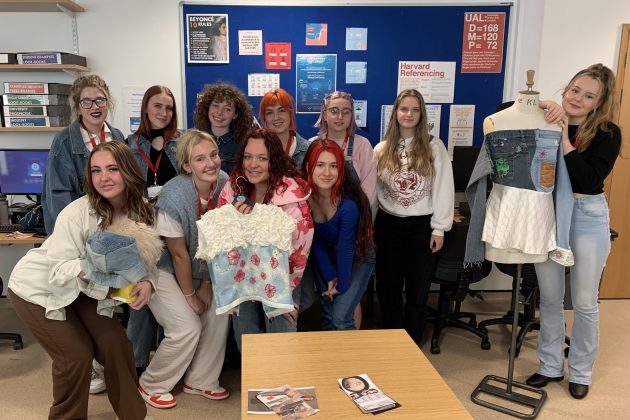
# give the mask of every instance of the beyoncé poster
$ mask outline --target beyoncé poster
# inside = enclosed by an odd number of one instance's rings
[[[187,63],[229,63],[228,14],[186,14],[187,30],[187,34],[186,39],[187,45]]]

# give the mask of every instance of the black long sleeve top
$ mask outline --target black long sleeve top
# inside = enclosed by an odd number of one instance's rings
[[[587,149],[580,153],[576,150],[572,151],[564,156],[568,171],[573,192],[581,194],[596,195],[603,192],[603,188],[604,180],[612,170],[620,149],[621,143],[621,133],[619,127],[611,122],[609,124],[613,131],[605,132],[599,129]],[[575,143],[578,125],[569,125],[568,132],[571,143]]]

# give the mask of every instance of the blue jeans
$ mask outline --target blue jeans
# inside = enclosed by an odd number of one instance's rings
[[[575,265],[570,268],[570,283],[574,314],[574,318],[568,362],[570,382],[587,385],[591,383],[592,369],[599,344],[598,290],[603,269],[610,251],[609,210],[604,193],[589,197],[575,199],[571,221],[570,242],[575,258]],[[537,353],[540,363],[538,373],[551,377],[563,376],[563,345],[565,333],[564,312],[564,267],[550,260],[535,266],[540,290],[540,330]]]
[[[297,326],[288,321],[286,317],[282,315],[277,316],[270,319],[265,314],[262,307],[262,303],[257,301],[246,301],[239,305],[239,316],[232,316],[234,335],[239,350],[242,354],[242,334],[256,334],[268,332],[271,333],[296,332]]]
[[[148,305],[144,305],[140,310],[129,309],[129,318],[127,326],[127,336],[132,343],[135,362],[136,367],[146,368],[149,363],[150,352],[154,343],[155,343],[158,325]]]
[[[327,297],[321,295],[326,289],[323,279],[318,271],[314,270],[317,281],[316,283],[320,297],[322,325],[322,330],[352,330],[356,329],[354,321],[354,311],[361,299],[374,269],[375,263],[375,256],[365,257],[360,264],[353,265],[349,288],[343,293],[334,296],[332,301]]]

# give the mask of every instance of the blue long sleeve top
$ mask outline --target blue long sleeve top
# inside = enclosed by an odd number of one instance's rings
[[[352,200],[343,198],[336,212],[330,220],[322,223],[314,223],[314,236],[312,248],[319,269],[326,283],[337,277],[337,289],[341,294],[349,288],[352,270],[357,227],[359,220],[359,206]]]

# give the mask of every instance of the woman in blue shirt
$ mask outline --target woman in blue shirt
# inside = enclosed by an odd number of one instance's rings
[[[359,185],[345,171],[343,151],[334,141],[318,139],[312,142],[304,159],[303,170],[313,191],[309,201],[315,226],[315,232],[312,249],[316,264],[308,264],[315,274],[317,287],[321,294],[322,320],[322,329],[330,330],[355,329],[353,313],[365,290],[374,266],[373,260],[364,258],[372,254],[373,232],[372,219],[369,201]]]

